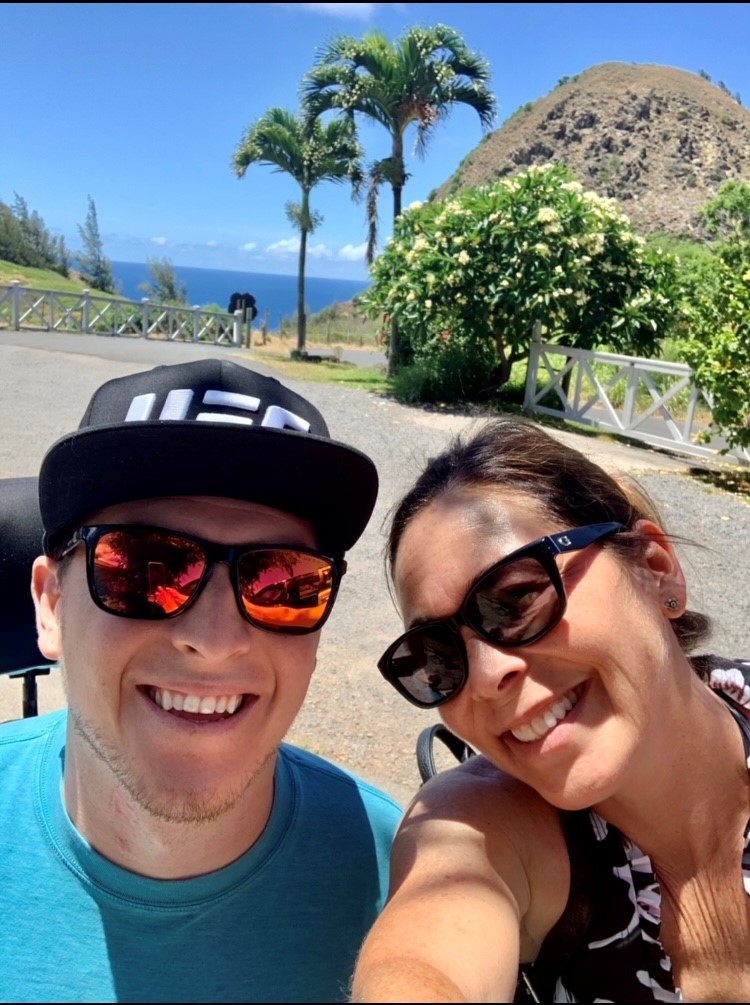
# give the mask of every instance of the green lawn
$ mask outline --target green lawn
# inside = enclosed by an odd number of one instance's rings
[[[79,293],[86,285],[79,280],[68,279],[53,271],[19,265],[0,260],[0,285],[8,285],[14,280],[19,281],[22,285],[34,288],[62,292],[70,292]]]

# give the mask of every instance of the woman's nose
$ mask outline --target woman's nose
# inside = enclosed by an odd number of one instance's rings
[[[508,691],[514,683],[518,683],[527,670],[527,663],[523,649],[501,649],[472,633],[467,633],[464,637],[469,667],[467,687],[471,696],[477,699],[493,699]]]

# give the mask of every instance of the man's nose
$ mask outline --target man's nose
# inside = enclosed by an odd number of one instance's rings
[[[206,581],[198,597],[189,608],[173,620],[174,642],[179,647],[184,647],[213,659],[247,649],[251,643],[252,627],[241,615],[236,600],[229,567],[225,562],[216,562],[209,571]]]

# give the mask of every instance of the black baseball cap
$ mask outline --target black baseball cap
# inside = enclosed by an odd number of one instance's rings
[[[373,460],[356,448],[331,438],[324,418],[313,404],[278,381],[230,360],[210,359],[164,366],[107,381],[93,395],[77,431],[62,437],[49,449],[42,462],[39,479],[39,501],[46,554],[56,555],[72,533],[91,515],[104,508],[122,502],[167,496],[198,495],[229,497],[266,505],[308,520],[318,532],[320,546],[339,554],[350,548],[362,534],[372,513],[378,493],[378,476]]]

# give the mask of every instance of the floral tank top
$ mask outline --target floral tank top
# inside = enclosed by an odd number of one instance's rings
[[[632,841],[593,811],[586,810],[562,814],[571,860],[571,894],[563,916],[546,938],[534,963],[522,966],[514,1002],[683,1002],[682,994],[674,985],[671,963],[660,941],[661,894],[648,857]],[[749,772],[750,768],[750,723],[737,708],[750,709],[750,661],[713,658],[708,685],[725,699],[742,733]],[[745,891],[750,897],[750,820],[745,828],[742,870]]]

